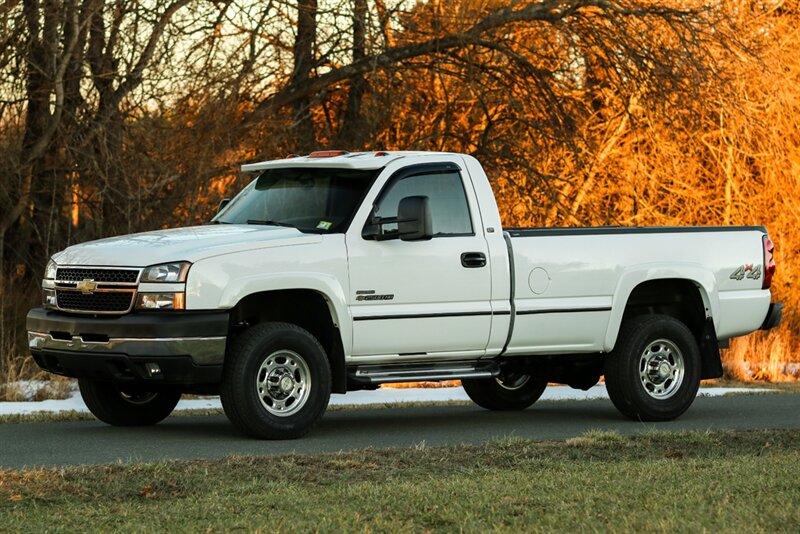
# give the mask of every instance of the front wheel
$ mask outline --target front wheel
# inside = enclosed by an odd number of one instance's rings
[[[300,437],[310,431],[326,410],[331,392],[331,372],[326,353],[313,335],[296,325],[285,323],[266,323],[254,326],[242,333],[231,346],[227,355],[220,394],[224,411],[233,425],[243,433],[262,439],[288,439]]]
[[[699,347],[693,333],[680,321],[667,315],[645,315],[634,317],[623,322],[616,346],[606,359],[605,380],[609,396],[614,404],[621,413],[635,420],[648,421],[664,421],[676,418],[685,412],[692,404],[699,388],[701,368]]]
[[[171,414],[181,397],[181,393],[176,390],[151,390],[141,387],[129,385],[121,385],[110,382],[104,382],[83,378],[79,380],[79,389],[83,400],[93,415],[103,422],[115,426],[140,426],[153,425],[161,421]]]
[[[547,381],[527,374],[506,372],[495,378],[477,379],[466,379],[462,380],[463,387],[470,399],[478,405],[486,409],[501,411],[523,410],[529,407],[540,398],[547,386]]]

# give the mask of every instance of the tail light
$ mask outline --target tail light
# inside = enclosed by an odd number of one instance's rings
[[[764,275],[762,289],[769,289],[771,285],[772,279],[776,269],[776,264],[774,258],[774,243],[767,235],[763,235],[763,242],[764,264]]]

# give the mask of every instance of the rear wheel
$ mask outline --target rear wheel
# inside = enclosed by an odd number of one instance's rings
[[[470,399],[478,405],[489,410],[505,411],[522,410],[527,408],[533,404],[540,398],[547,386],[547,381],[527,374],[507,372],[495,378],[479,379],[468,379],[462,380],[462,384]]]
[[[174,409],[181,397],[181,393],[176,390],[150,390],[144,387],[117,384],[110,382],[103,382],[85,378],[79,380],[79,389],[83,400],[93,415],[103,422],[116,426],[143,426],[156,424],[166,418]]]
[[[220,394],[224,410],[232,424],[243,433],[262,439],[288,439],[300,437],[310,431],[325,412],[331,394],[331,373],[327,356],[316,338],[304,329],[288,323],[266,323],[249,328],[235,340],[228,352]]]
[[[621,327],[617,344],[606,360],[605,379],[610,398],[619,411],[632,419],[646,421],[662,421],[674,419],[682,414],[690,407],[696,396],[700,381],[700,355],[697,342],[692,333],[681,321],[667,315],[643,315],[626,320]]]

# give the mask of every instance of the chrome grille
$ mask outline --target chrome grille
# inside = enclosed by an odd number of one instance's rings
[[[86,268],[77,268],[67,267],[67,268],[57,268],[56,280],[60,282],[79,282],[86,279],[91,279],[98,283],[121,284],[134,284],[137,282],[140,270],[136,269]]]
[[[137,285],[141,270],[136,268],[83,267],[66,266],[57,268],[54,284],[56,291],[56,305],[57,309],[68,312],[104,314],[121,314],[129,312],[133,307]]]
[[[73,311],[103,313],[124,313],[129,311],[132,306],[134,295],[134,291],[102,291],[89,294],[85,294],[79,291],[57,289],[56,293],[57,305],[59,309],[66,311]]]

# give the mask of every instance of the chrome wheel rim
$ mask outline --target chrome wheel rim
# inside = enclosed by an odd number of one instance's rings
[[[127,392],[122,390],[118,390],[120,397],[128,403],[136,405],[144,405],[150,402],[155,399],[158,394],[157,392]]]
[[[504,389],[512,391],[520,389],[526,385],[530,381],[531,375],[514,373],[509,373],[495,378],[498,385]]]
[[[308,400],[311,386],[311,377],[308,365],[302,356],[295,352],[287,350],[279,350],[266,357],[260,367],[256,377],[256,390],[262,406],[267,412],[280,417],[287,417],[301,410]]]
[[[682,384],[685,374],[685,363],[682,353],[675,343],[666,339],[659,339],[648,343],[639,360],[639,377],[644,390],[650,397],[661,400],[670,398],[676,394]]]

